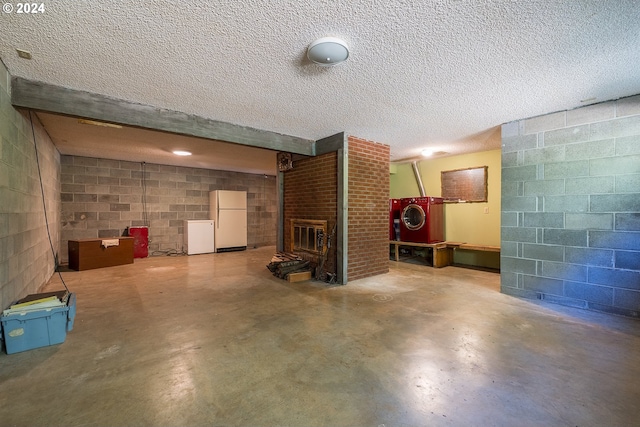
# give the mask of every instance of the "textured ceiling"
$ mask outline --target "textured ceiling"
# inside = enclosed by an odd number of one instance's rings
[[[334,1],[326,0],[132,1],[112,0],[92,1],[46,1],[44,14],[0,13],[0,56],[12,75],[260,129],[316,140],[340,132],[391,145],[392,160],[412,158],[425,148],[456,154],[500,148],[500,139],[496,127],[505,122],[640,93],[640,1],[536,0],[446,0]],[[352,51],[347,62],[334,67],[317,67],[305,58],[306,46],[321,36],[337,36],[346,41]],[[31,52],[33,60],[19,59],[16,48]],[[58,135],[57,140],[73,138],[69,135]]]

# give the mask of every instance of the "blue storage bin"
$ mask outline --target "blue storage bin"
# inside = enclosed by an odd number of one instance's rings
[[[76,311],[76,299],[75,294],[71,293],[66,306],[29,311],[24,313],[12,314],[0,317],[5,345],[6,353],[10,354],[61,343],[65,341],[67,332],[72,330]]]

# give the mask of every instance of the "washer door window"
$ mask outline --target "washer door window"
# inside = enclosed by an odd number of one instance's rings
[[[422,207],[416,204],[410,204],[403,209],[402,216],[402,220],[408,230],[417,230],[421,229],[424,225],[426,220],[426,216],[424,211]]]

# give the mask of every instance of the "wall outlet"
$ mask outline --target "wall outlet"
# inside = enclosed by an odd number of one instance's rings
[[[484,214],[488,214],[489,213],[489,209],[488,207],[484,207]]]

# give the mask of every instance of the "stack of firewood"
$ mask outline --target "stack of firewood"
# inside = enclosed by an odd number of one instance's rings
[[[289,274],[298,272],[309,271],[310,262],[294,254],[289,253],[278,252],[273,257],[271,261],[266,267],[277,277],[284,279],[288,278]]]

